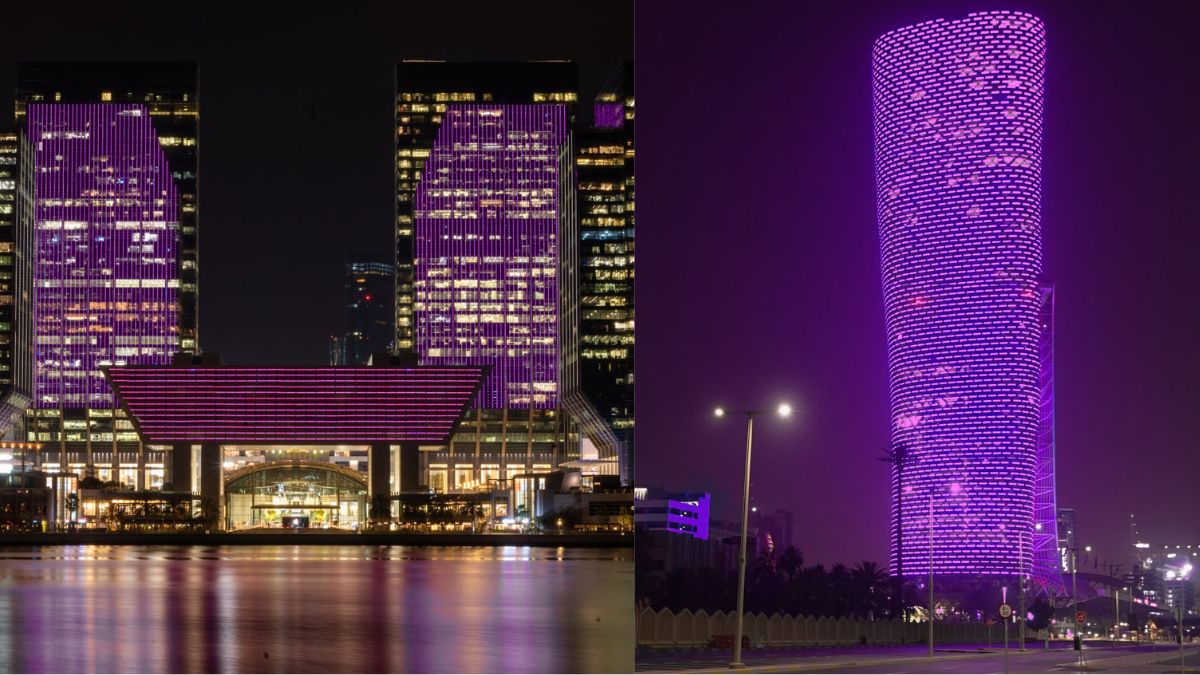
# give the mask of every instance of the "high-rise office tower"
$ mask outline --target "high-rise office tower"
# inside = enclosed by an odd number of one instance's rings
[[[561,249],[563,238],[575,236],[571,136],[577,98],[577,65],[569,62],[459,63],[416,61],[396,65],[396,350],[416,353],[423,364],[492,363],[493,371],[448,449],[422,453],[422,469],[429,487],[438,491],[472,490],[529,473],[545,473],[578,456],[578,434],[560,408],[561,333]]]
[[[931,558],[935,573],[997,577],[1032,572],[1035,495],[1041,413],[1041,156],[1045,37],[1043,22],[1027,13],[998,11],[930,21],[894,30],[876,40],[873,55],[874,127],[878,214],[890,381],[892,444],[906,446],[910,457],[893,511],[893,532],[902,527],[903,575],[925,575]],[[897,545],[893,538],[892,565],[897,565]]]
[[[166,448],[143,448],[129,420],[118,409],[100,368],[109,365],[170,363],[174,353],[196,349],[197,97],[195,64],[19,64],[16,115],[28,149],[32,236],[30,244],[31,291],[32,405],[26,417],[26,438],[42,442],[41,468],[93,476],[138,488],[157,487],[163,482]]]
[[[21,433],[21,418],[29,402],[30,378],[28,303],[16,302],[21,293],[29,294],[28,240],[31,230],[27,223],[29,215],[29,189],[21,180],[30,172],[21,170],[22,164],[28,161],[28,153],[22,151],[21,136],[15,128],[0,129],[0,440],[25,440]]]
[[[340,362],[333,365],[367,365],[375,353],[389,352],[393,339],[395,266],[390,260],[376,259],[366,255],[354,255],[345,264],[345,316],[344,333],[339,345],[344,353]]]
[[[564,243],[566,287],[571,298],[564,310],[565,357],[564,405],[596,448],[596,459],[618,457],[622,483],[629,484],[632,477],[634,428],[634,200],[635,191],[634,152],[635,99],[632,63],[623,63],[593,101],[593,124],[578,131],[576,145],[579,236]]]

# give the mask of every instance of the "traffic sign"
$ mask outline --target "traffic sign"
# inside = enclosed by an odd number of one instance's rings
[[[1085,622],[1086,616],[1085,612],[1081,611],[1077,611],[1075,615],[1075,620],[1077,624],[1081,624]]]
[[[1002,618],[1007,619],[1012,616],[1013,612],[1012,606],[1006,603],[999,606],[999,613]]]

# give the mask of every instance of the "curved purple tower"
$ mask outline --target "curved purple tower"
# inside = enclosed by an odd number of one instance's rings
[[[983,12],[952,20],[940,19],[893,30],[877,40],[873,53],[874,121],[878,218],[889,359],[892,443],[906,447],[909,458],[893,509],[892,569],[907,575],[927,574],[930,558],[937,574],[1008,575],[1031,571],[1035,480],[1041,412],[1040,295],[1041,250],[1040,231],[1041,156],[1045,31],[1039,18],[1020,12]]]

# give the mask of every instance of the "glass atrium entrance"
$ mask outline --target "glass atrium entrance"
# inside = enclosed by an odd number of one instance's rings
[[[366,477],[359,472],[329,463],[294,460],[286,460],[252,465],[227,473],[225,491],[226,530],[267,528],[318,529],[335,529],[354,530],[364,525],[367,519],[367,494]]]

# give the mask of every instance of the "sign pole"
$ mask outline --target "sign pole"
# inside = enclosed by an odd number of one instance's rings
[[[999,614],[1004,624],[1004,668],[1006,675],[1008,672],[1008,655],[1009,649],[1008,626],[1014,614],[1012,606],[1007,603],[1007,588],[1003,586],[1002,591],[1003,601],[999,608]]]

